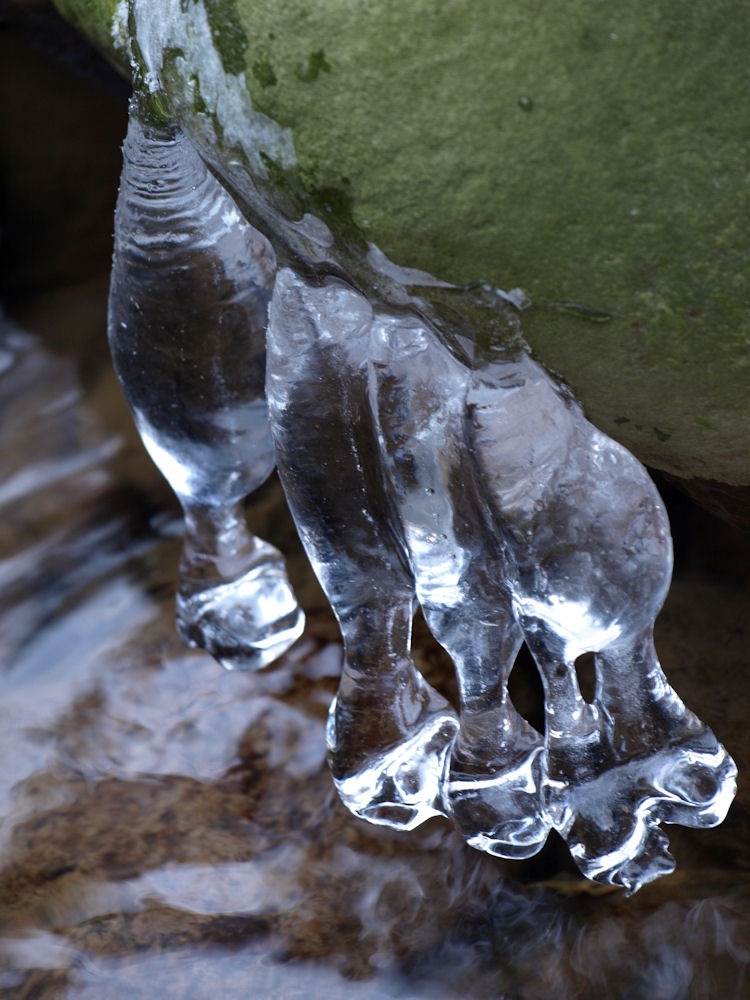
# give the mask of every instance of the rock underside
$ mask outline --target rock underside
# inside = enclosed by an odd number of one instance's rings
[[[296,163],[267,164],[277,188],[295,192],[336,230],[353,225],[397,262],[460,284],[485,279],[505,289],[521,287],[534,303],[522,316],[524,333],[538,358],[572,388],[595,423],[634,451],[642,460],[675,476],[750,485],[750,325],[747,318],[748,142],[750,17],[746,0],[700,5],[687,0],[642,0],[623,6],[584,0],[552,5],[383,0],[365,5],[319,0],[211,0],[204,9],[226,78],[245,80],[253,105],[291,135]],[[207,117],[223,125],[205,72],[181,69],[180,48],[165,55],[160,83],[189,131]],[[57,0],[61,10],[122,63],[111,42],[115,8],[111,0]]]

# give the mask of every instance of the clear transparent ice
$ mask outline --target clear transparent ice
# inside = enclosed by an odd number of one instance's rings
[[[275,465],[264,387],[266,315],[274,280],[275,260],[271,246],[242,216],[233,200],[203,163],[189,140],[177,127],[151,125],[134,98],[123,153],[123,168],[115,218],[115,243],[109,304],[108,330],[114,364],[145,447],[178,496],[185,516],[185,537],[179,573],[177,600],[177,627],[187,642],[207,649],[229,669],[254,669],[272,662],[300,636],[305,622],[287,578],[280,552],[248,531],[243,514],[243,499],[265,481]]]
[[[304,622],[277,551],[247,531],[241,501],[266,479],[275,460],[300,537],[341,627],[346,661],[326,729],[330,764],[340,798],[359,818],[407,830],[437,814],[448,816],[469,845],[498,856],[521,859],[539,852],[552,828],[560,832],[584,875],[632,890],[674,868],[662,822],[706,828],[723,820],[735,792],[735,765],[711,731],[678,698],[660,668],[653,642],[653,623],[668,590],[672,565],[671,535],[662,502],[644,468],[630,453],[589,424],[578,406],[529,356],[519,337],[502,349],[468,341],[456,309],[440,307],[440,282],[393,265],[373,247],[367,260],[397,292],[398,307],[372,303],[338,268],[293,258],[278,271],[272,246],[248,221],[178,128],[150,124],[133,103],[117,215],[108,330],[115,364],[144,443],[183,504],[186,532],[178,589],[178,627],[186,640],[210,650],[226,667],[254,668],[274,661],[302,631]],[[411,658],[411,621],[417,606],[455,665],[460,697],[458,711],[426,683]],[[524,642],[536,661],[545,694],[544,733],[519,716],[508,694],[508,677]],[[582,653],[594,653],[597,689],[590,703],[581,696],[574,662]],[[485,288],[481,294],[507,328],[517,327],[513,297]],[[405,286],[433,282],[432,299],[412,296]]]
[[[668,590],[672,565],[671,539],[664,507],[644,468],[630,453],[587,423],[580,409],[522,349],[504,355],[477,349],[471,359],[450,350],[430,323],[416,314],[377,311],[361,293],[337,277],[311,281],[285,268],[277,276],[268,332],[268,393],[279,471],[304,544],[341,625],[345,651],[344,671],[327,729],[334,778],[343,801],[362,818],[408,829],[436,811],[451,817],[468,844],[502,857],[525,858],[540,850],[551,828],[560,831],[584,875],[632,890],[674,868],[661,822],[708,827],[722,821],[734,794],[736,768],[711,731],[686,708],[663,676],[653,644],[653,623]],[[410,624],[415,602],[456,667],[460,694],[459,717],[421,678],[410,657]],[[545,733],[537,733],[516,711],[507,692],[509,673],[524,641],[534,655],[545,693]],[[598,684],[592,702],[583,700],[574,663],[583,652],[594,652]]]

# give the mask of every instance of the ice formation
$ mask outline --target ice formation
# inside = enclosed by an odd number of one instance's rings
[[[115,244],[109,304],[109,337],[114,363],[145,447],[178,496],[184,512],[186,529],[178,583],[177,620],[179,631],[190,643],[206,648],[230,669],[252,669],[272,662],[301,634],[305,620],[288,582],[280,552],[248,531],[242,509],[244,498],[262,484],[273,469],[274,459],[264,388],[266,314],[274,279],[275,261],[269,242],[244,220],[233,201],[199,157],[180,129],[147,124],[134,106],[123,150],[124,165],[115,219]]]
[[[377,295],[368,296],[341,266],[305,260],[295,249],[311,238],[331,247],[326,228],[312,220],[260,235],[177,127],[146,125],[135,101],[124,152],[110,307],[110,337],[116,366],[145,445],[179,496],[186,515],[186,539],[179,584],[178,621],[181,633],[231,667],[262,667],[299,636],[303,623],[278,552],[246,532],[240,502],[267,477],[275,458],[297,529],[341,627],[346,661],[327,729],[331,768],[340,797],[353,813],[375,823],[408,830],[436,813],[450,817],[468,844],[498,856],[523,859],[539,851],[552,828],[560,832],[584,875],[632,890],[674,868],[661,822],[707,827],[722,821],[734,795],[735,766],[709,729],[682,704],[661,671],[652,639],[653,623],[670,585],[672,543],[663,504],[645,470],[632,455],[587,422],[577,404],[530,358],[519,336],[499,344],[469,337],[455,309],[439,305],[447,284],[391,264],[371,246],[366,262],[383,276]],[[460,696],[458,712],[426,683],[410,658],[411,624],[416,606],[456,667]],[[520,717],[507,693],[508,676],[524,641],[536,661],[545,691],[544,734]],[[519,297],[485,289],[476,293],[502,326],[514,331]],[[580,693],[574,660],[585,651],[595,653],[597,688],[590,703]],[[286,259],[278,272],[269,240],[281,247]],[[268,305],[266,392],[263,387],[264,335]],[[432,286],[430,296],[409,292],[409,283]]]

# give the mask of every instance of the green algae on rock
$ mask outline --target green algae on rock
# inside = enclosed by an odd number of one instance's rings
[[[699,5],[689,0],[636,0],[623,6],[587,0],[542,5],[488,0],[365,4],[326,0],[215,0],[116,5],[110,0],[56,0],[58,6],[121,66],[135,34],[149,84],[175,110],[188,133],[215,144],[218,161],[241,157],[247,169],[299,195],[303,204],[327,203],[330,228],[353,224],[392,259],[461,285],[483,279],[503,288],[521,287],[534,303],[523,315],[524,332],[539,360],[569,383],[593,421],[648,463],[681,477],[703,477],[734,484],[750,484],[750,330],[747,269],[750,192],[748,181],[750,4],[744,0]],[[138,35],[139,11],[151,11],[148,45]]]

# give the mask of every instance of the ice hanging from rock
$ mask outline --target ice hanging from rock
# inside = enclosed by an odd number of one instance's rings
[[[584,875],[632,890],[674,868],[661,823],[707,827],[722,821],[735,791],[735,765],[709,729],[684,706],[660,670],[651,632],[671,575],[671,539],[661,500],[641,464],[585,420],[577,404],[528,356],[516,318],[519,299],[483,285],[463,290],[391,263],[373,247],[358,259],[314,218],[297,225],[266,204],[236,164],[229,173],[244,207],[240,209],[176,125],[155,123],[133,99],[117,216],[108,330],[115,364],[144,443],[181,500],[187,525],[177,598],[179,631],[231,668],[254,668],[273,662],[301,632],[304,623],[277,551],[247,531],[241,510],[242,499],[265,480],[275,460],[264,387],[266,314],[270,302],[266,383],[279,471],[301,538],[342,628],[346,662],[327,726],[330,765],[338,792],[350,811],[371,822],[408,830],[438,813],[449,817],[468,844],[503,858],[529,858],[558,830]],[[456,666],[460,700],[459,713],[423,679],[411,658],[411,622],[416,605]],[[507,692],[508,678],[523,642],[535,657],[546,697],[544,734],[519,716]],[[597,686],[591,703],[580,695],[574,660],[587,651],[595,655]],[[244,210],[267,232],[286,262],[278,274],[272,245],[245,220]]]
[[[450,351],[432,325],[416,312],[375,310],[363,295],[339,277],[308,279],[287,268],[277,274],[268,330],[268,394],[280,475],[305,547],[341,625],[345,648],[345,669],[329,721],[329,746],[334,777],[343,800],[359,817],[407,829],[438,811],[450,816],[468,843],[502,857],[528,857],[540,849],[552,827],[560,831],[584,875],[632,890],[674,868],[661,822],[706,827],[722,821],[735,793],[735,764],[707,727],[683,705],[661,671],[652,640],[653,623],[668,590],[672,563],[671,540],[663,505],[644,468],[622,447],[595,429],[525,351]],[[461,701],[459,719],[419,675],[410,658],[410,623],[415,601],[457,668]],[[546,731],[541,736],[518,715],[507,693],[508,678],[522,641],[531,649],[543,681]],[[591,704],[582,699],[574,661],[583,652],[594,652],[598,684]]]
[[[302,632],[305,620],[289,585],[280,552],[248,531],[242,509],[243,499],[265,481],[275,462],[264,389],[266,314],[274,279],[275,259],[269,243],[245,221],[231,197],[207,169],[188,138],[174,125],[154,124],[134,96],[123,154],[123,169],[115,219],[115,244],[109,304],[109,337],[114,363],[144,445],[178,496],[185,515],[185,533],[177,595],[177,625],[187,642],[207,649],[229,669],[253,669],[274,661]]]

